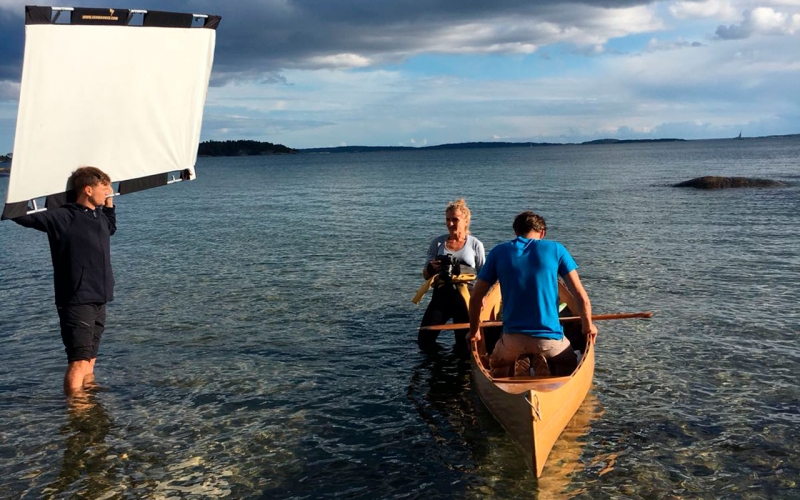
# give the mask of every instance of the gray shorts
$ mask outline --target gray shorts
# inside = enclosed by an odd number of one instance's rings
[[[568,339],[564,336],[558,340],[538,338],[526,334],[514,333],[504,333],[496,345],[490,357],[490,365],[493,369],[513,365],[520,356],[531,354],[540,354],[546,358],[554,375],[568,375],[572,373],[577,365],[577,358]]]

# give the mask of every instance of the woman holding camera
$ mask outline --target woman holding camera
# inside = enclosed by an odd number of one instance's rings
[[[426,265],[423,271],[423,276],[426,280],[434,277],[432,298],[423,316],[420,326],[426,326],[443,324],[452,319],[454,323],[469,322],[468,303],[468,294],[465,289],[471,289],[473,281],[466,283],[458,279],[458,275],[477,275],[485,261],[485,251],[481,241],[469,234],[470,210],[462,198],[448,204],[445,210],[447,233],[434,239],[429,246]],[[430,347],[435,344],[439,331],[419,331],[418,342],[422,348]],[[468,349],[465,337],[468,330],[457,330],[455,334],[457,349]]]

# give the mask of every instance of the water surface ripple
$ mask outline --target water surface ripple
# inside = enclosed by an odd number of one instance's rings
[[[800,185],[800,142],[796,138],[658,144],[199,159],[197,180],[129,195],[118,200],[119,231],[111,240],[117,287],[98,364],[100,390],[78,405],[67,405],[59,390],[65,362],[52,301],[52,273],[45,235],[5,222],[0,225],[0,250],[3,256],[0,321],[0,498],[524,498],[800,498],[800,351],[796,342],[800,324]],[[528,207],[547,217],[549,237],[564,242],[576,259],[596,312],[654,310],[654,319],[601,323],[594,390],[553,451],[542,479],[528,473],[516,448],[481,403],[471,384],[468,364],[451,351],[452,338],[442,335],[440,352],[423,354],[415,346],[415,331],[424,307],[411,305],[429,239],[444,232],[443,209],[447,201],[465,196],[473,212],[472,232],[489,247],[511,237],[511,218]],[[790,181],[789,188],[709,191],[669,188],[670,184],[701,175],[746,175]]]

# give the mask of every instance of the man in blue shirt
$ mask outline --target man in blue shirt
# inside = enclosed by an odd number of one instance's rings
[[[557,242],[544,240],[546,225],[542,217],[527,210],[516,217],[513,224],[516,239],[497,245],[489,254],[472,291],[470,306],[470,331],[467,338],[480,340],[479,325],[482,300],[496,281],[500,282],[503,305],[503,334],[489,358],[493,376],[513,376],[513,365],[519,356],[529,354],[540,356],[550,363],[554,375],[569,375],[575,368],[577,359],[558,319],[558,277],[561,276],[575,299],[575,313],[581,316],[583,334],[595,337],[598,331],[591,319],[591,303],[577,273],[577,265],[565,247]],[[547,374],[547,367],[539,366],[535,374]]]

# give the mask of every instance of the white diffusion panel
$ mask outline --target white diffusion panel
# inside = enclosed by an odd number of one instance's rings
[[[26,26],[26,39],[19,109],[7,203],[21,202],[65,191],[70,173],[80,166],[95,166],[108,173],[113,182],[139,178],[155,174],[188,169],[193,179],[201,126],[202,116],[213,59],[216,32],[212,29],[173,29],[163,27],[36,24]]]

